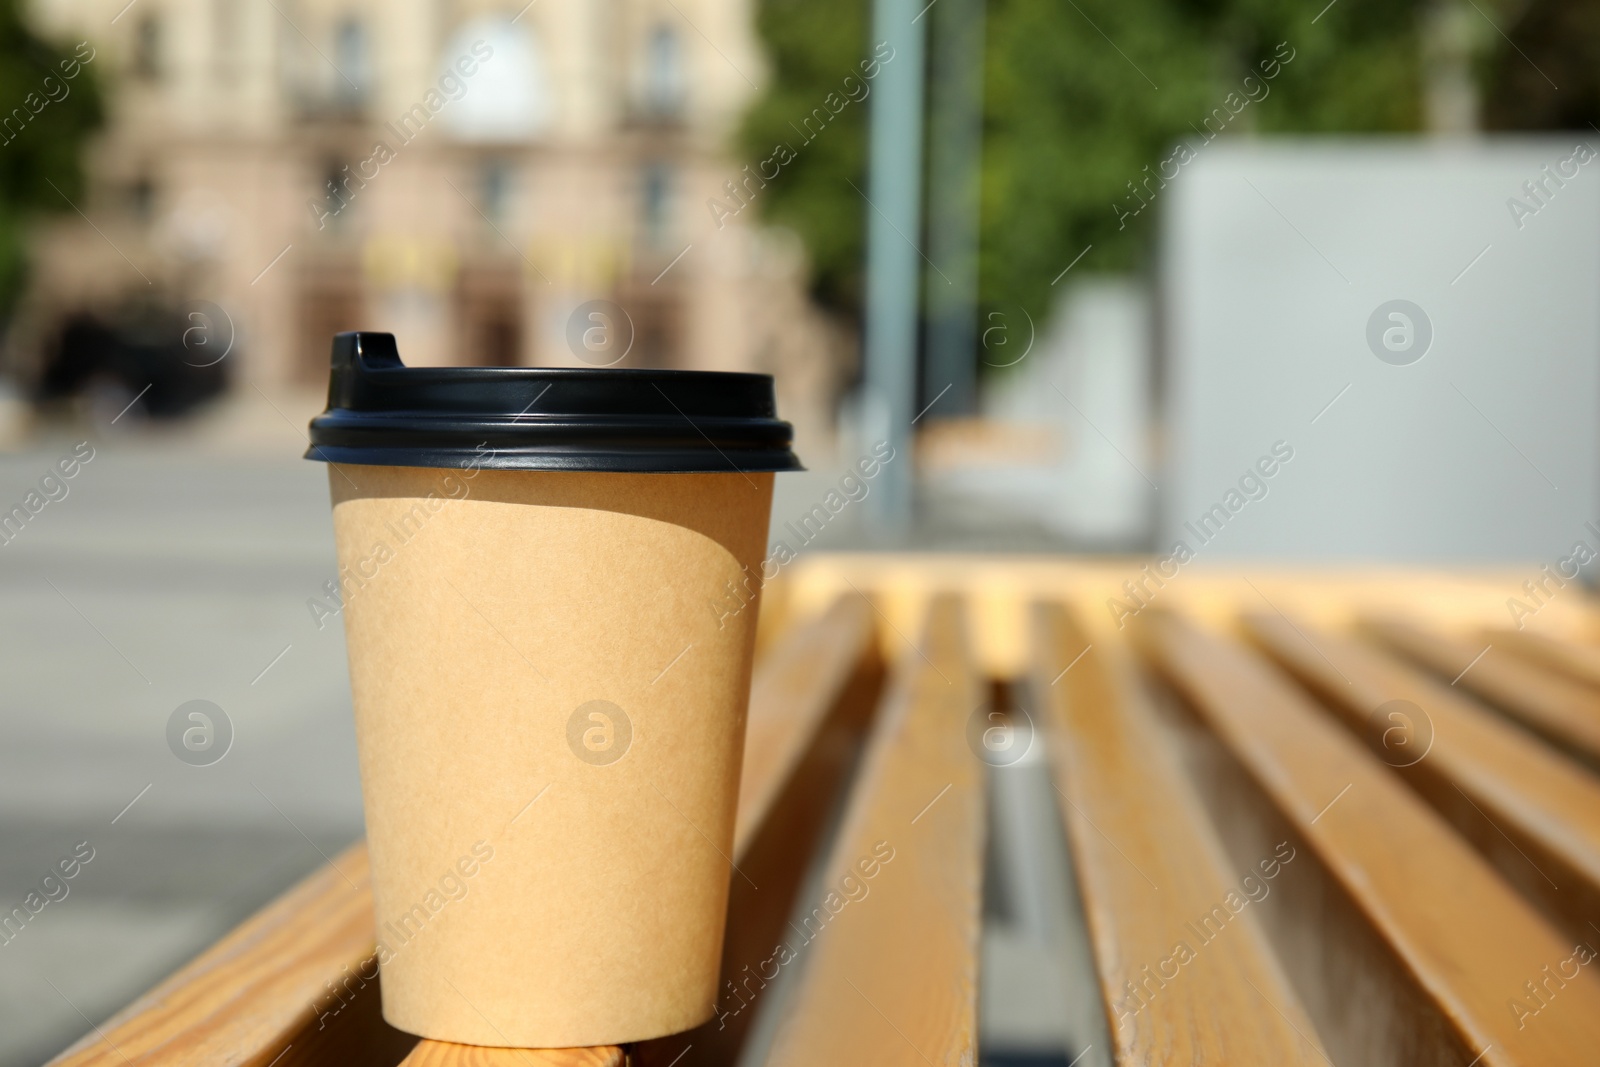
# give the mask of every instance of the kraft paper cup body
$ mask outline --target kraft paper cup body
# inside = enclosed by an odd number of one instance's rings
[[[711,1018],[716,997],[763,552],[771,503],[772,473],[653,474],[340,466],[330,474],[375,904],[384,1018],[401,1030],[446,1041],[495,1046],[557,1047],[622,1043],[689,1029]]]

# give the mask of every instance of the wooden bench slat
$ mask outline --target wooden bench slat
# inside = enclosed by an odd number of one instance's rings
[[[326,1063],[445,1064],[535,1063],[579,1067],[624,1062],[621,1048],[500,1050],[425,1041],[391,1028],[382,1021],[377,980],[360,978],[371,973],[375,939],[367,852],[362,841],[261,910],[213,946],[52,1060],[52,1067],[239,1064],[243,1067],[292,1067]],[[835,700],[840,699],[856,665],[876,656],[869,607],[844,604],[780,637],[755,671],[741,797],[761,806],[736,818],[736,841],[747,848],[755,836]]]
[[[1239,881],[1157,723],[1127,651],[1104,638],[1091,644],[1079,624],[1053,603],[1036,608],[1032,691],[1048,711],[1046,735],[1109,1022],[1116,1063],[1229,1063],[1243,1067],[1323,1064],[1327,1052],[1253,917],[1244,914]],[[1216,926],[1208,943],[1190,926],[1201,917]],[[1239,913],[1228,908],[1229,895],[1241,902]]]
[[[864,597],[848,595],[839,598],[824,616],[787,634],[763,660],[753,682],[733,846],[737,857],[746,853],[827,717],[852,679],[852,673],[866,660],[874,674],[879,670],[872,605]]]
[[[1336,725],[1296,686],[1252,651],[1169,616],[1151,623],[1149,646],[1163,668],[1249,772],[1387,944],[1457,1037],[1459,1062],[1430,1048],[1429,1061],[1541,1067],[1581,1067],[1600,1046],[1600,977],[1579,965],[1535,1015],[1521,1018],[1508,1007],[1517,997],[1532,1002],[1522,983],[1544,981],[1545,971],[1572,957],[1575,947],[1531,909],[1444,821],[1350,735]]]
[[[1425,713],[1433,735],[1426,756],[1401,770],[1408,780],[1525,894],[1538,902],[1574,936],[1592,936],[1588,923],[1600,913],[1600,779],[1514,724],[1439,681],[1369,644],[1268,615],[1246,616],[1245,626],[1263,647],[1316,692],[1357,732],[1366,732],[1374,710],[1392,700],[1409,701]]]
[[[845,594],[821,621],[793,633],[767,656],[753,690],[740,803],[736,820],[734,859],[743,875],[732,878],[717,1017],[694,1030],[640,1043],[634,1050],[634,1067],[708,1067],[735,1062],[758,1012],[745,998],[760,1002],[760,990],[743,986],[784,937],[795,900],[862,746],[863,734],[881,695],[883,669],[871,603],[857,594]]]
[[[314,1002],[332,1002],[328,989],[372,955],[374,941],[369,872],[365,844],[357,844],[311,875],[100,1026],[102,1034],[92,1031],[50,1062],[73,1067],[109,1067],[115,1065],[237,1063],[257,1067],[281,1056],[279,1064],[306,1062],[302,1057],[344,1046],[318,1025]],[[380,1030],[372,1036],[380,1044],[386,1036]],[[416,1039],[400,1034],[401,1046]]]
[[[1363,628],[1387,645],[1459,688],[1467,689],[1515,718],[1557,746],[1595,766],[1600,764],[1600,692],[1496,647],[1491,638],[1481,641],[1453,636],[1415,622],[1389,617],[1363,619]]]
[[[1481,630],[1485,644],[1492,644],[1497,648],[1504,648],[1525,659],[1556,670],[1577,681],[1600,688],[1600,647],[1544,633],[1506,628]]]
[[[880,1066],[975,1063],[977,974],[985,778],[965,739],[968,718],[984,701],[964,627],[964,611],[955,600],[943,596],[932,603],[918,646],[903,657],[877,722],[842,825],[826,866],[821,898],[786,943],[791,952],[774,966],[799,967],[797,985],[765,1061],[776,1066],[867,1064]]]

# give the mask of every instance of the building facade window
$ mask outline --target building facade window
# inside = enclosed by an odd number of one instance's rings
[[[355,202],[363,183],[342,160],[330,159],[324,161],[322,172],[322,183],[312,202],[321,210],[313,210],[312,214],[319,230],[336,232],[345,228],[355,207]]]
[[[686,95],[686,81],[680,36],[673,27],[662,24],[652,28],[646,43],[642,84],[642,105],[645,116],[657,120],[674,120],[681,118]]]
[[[672,205],[674,174],[670,165],[660,161],[651,161],[644,166],[641,176],[641,209],[642,235],[645,243],[652,247],[662,247],[668,243],[672,235]]]
[[[163,33],[161,19],[156,13],[146,13],[135,25],[131,55],[131,72],[137,79],[154,82],[160,79],[162,71],[162,41]]]
[[[477,182],[479,208],[492,226],[499,226],[505,223],[511,212],[515,174],[513,166],[509,161],[499,158],[490,158],[482,161],[478,167]]]
[[[341,20],[335,31],[333,54],[333,63],[336,69],[333,95],[336,102],[345,108],[359,108],[368,101],[372,86],[372,64],[369,34],[365,23],[359,19],[352,17]]]
[[[240,26],[240,0],[213,0],[211,12],[214,68],[217,81],[226,84],[237,80],[239,62]]]
[[[129,217],[139,225],[149,225],[155,218],[157,194],[154,180],[147,174],[141,174],[134,178],[126,187],[126,207]]]

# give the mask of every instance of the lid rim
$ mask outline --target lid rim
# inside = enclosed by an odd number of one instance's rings
[[[695,452],[651,450],[571,453],[547,449],[513,451],[493,448],[487,455],[470,448],[360,448],[312,445],[302,458],[344,466],[383,466],[461,469],[512,470],[553,473],[697,473],[726,474],[775,473],[805,470],[791,453],[773,450],[736,457],[743,462],[713,464],[706,461],[720,457]]]

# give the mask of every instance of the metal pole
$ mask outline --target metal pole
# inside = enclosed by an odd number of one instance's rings
[[[976,411],[979,193],[984,61],[985,0],[939,0],[928,16],[933,20],[931,44],[928,243],[928,255],[936,268],[925,273],[928,328],[920,405],[928,405],[926,420],[971,414]]]
[[[867,220],[867,250],[864,423],[871,440],[884,439],[895,450],[867,501],[878,531],[896,539],[909,530],[912,508],[911,420],[915,416],[916,354],[921,254],[916,243],[920,238],[925,9],[917,0],[874,0],[872,50],[885,56],[871,96]]]

